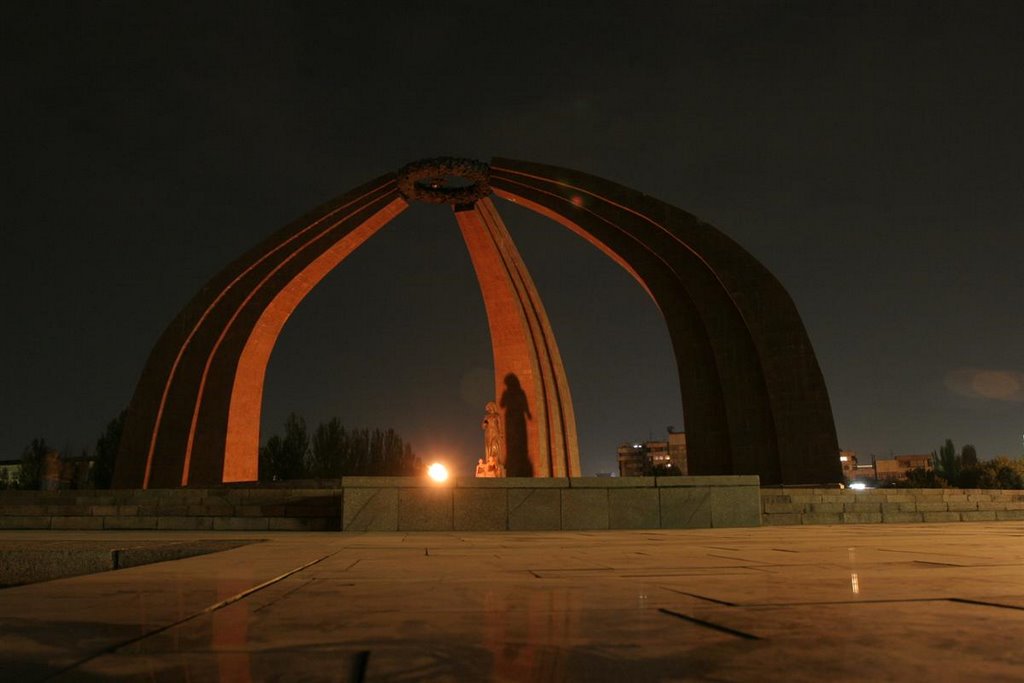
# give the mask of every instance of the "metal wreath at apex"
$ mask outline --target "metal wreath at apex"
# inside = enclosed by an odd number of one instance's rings
[[[544,403],[543,420],[528,420],[526,438],[546,443],[548,461],[531,453],[532,476],[579,476],[574,415],[556,344],[542,341],[551,326],[526,309],[541,302],[513,244],[503,245],[504,228],[490,195],[540,213],[583,237],[630,273],[654,300],[664,317],[675,355],[687,435],[689,475],[757,474],[763,484],[823,484],[841,481],[834,421],[824,379],[800,316],[784,287],[759,261],[719,230],[676,207],[615,182],[570,169],[497,157],[489,163],[448,157],[415,162],[348,191],[282,229],[214,276],[170,323],[149,356],[130,405],[115,469],[114,486],[125,488],[201,486],[257,480],[260,412],[266,364],[281,329],[294,308],[324,276],[414,201],[451,206],[473,258],[482,291],[513,293],[524,317],[509,341],[523,350],[516,362],[536,376],[494,372],[498,405],[504,381],[511,375],[530,402]],[[466,181],[467,185],[446,185],[451,176]],[[497,331],[488,311],[493,346]],[[511,320],[514,311],[496,312]]]
[[[490,168],[487,164],[474,160],[449,157],[439,157],[410,163],[400,169],[397,174],[398,190],[407,200],[435,204],[470,205],[491,194],[490,178]],[[469,186],[445,186],[445,180],[449,177],[456,177],[471,181]]]

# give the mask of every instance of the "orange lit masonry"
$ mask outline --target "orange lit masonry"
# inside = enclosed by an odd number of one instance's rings
[[[415,174],[390,173],[359,186],[283,228],[213,277],[172,321],[151,352],[131,402],[115,469],[114,486],[122,488],[204,486],[257,480],[260,413],[267,361],[283,326],[296,306],[333,268],[423,194],[452,203],[483,292],[495,363],[496,398],[512,431],[505,436],[519,476],[579,476],[579,452],[569,387],[551,327],[532,281],[488,194],[539,212],[580,235],[629,272],[653,298],[665,318],[676,358],[687,434],[690,475],[758,474],[763,484],[810,484],[840,481],[835,429],[826,387],[801,319],[786,291],[764,266],[719,230],[677,208],[616,183],[573,170],[522,161],[495,158],[490,164],[448,158],[414,163]],[[446,187],[447,180],[462,175],[464,183]]]

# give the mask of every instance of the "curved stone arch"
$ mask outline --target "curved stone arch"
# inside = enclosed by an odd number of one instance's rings
[[[258,443],[263,380],[271,350],[285,321],[304,296],[344,258],[408,206],[398,192],[393,172],[366,184],[318,208],[279,231],[227,267],[202,288],[164,332],[151,353],[130,405],[115,470],[115,487],[175,487],[257,479]]]
[[[680,375],[691,474],[759,474],[764,484],[832,483],[841,480],[836,433],[825,383],[805,329],[788,292],[764,266],[723,233],[686,212],[631,189],[591,175],[552,166],[499,158],[491,162],[491,183],[497,195],[533,209],[567,226],[620,263],[644,285],[666,317]]]
[[[651,295],[665,316],[676,356],[687,427],[691,474],[760,474],[763,483],[818,483],[840,480],[835,432],[824,382],[800,318],[784,289],[765,268],[726,236],[687,213],[622,186],[577,171],[498,158],[491,164],[491,183],[496,193],[556,220],[584,237],[629,271]],[[292,311],[323,277],[408,205],[397,190],[395,174],[388,174],[349,192],[281,230],[216,275],[177,316],[154,347],[132,399],[116,466],[115,487],[172,487],[257,479],[259,424],[265,369],[277,337]]]

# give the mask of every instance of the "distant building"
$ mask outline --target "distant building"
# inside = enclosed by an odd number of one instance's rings
[[[93,475],[96,465],[96,457],[84,454],[80,456],[61,458],[59,489],[78,489],[93,488]]]
[[[874,464],[862,464],[858,462],[856,452],[851,450],[842,450],[838,453],[844,479],[849,483],[875,484],[877,481]]]
[[[84,489],[93,487],[92,477],[95,466],[95,458],[84,454],[78,457],[63,457],[56,451],[49,451],[40,463],[39,488],[45,490],[72,489]],[[22,458],[14,459],[0,460],[0,489],[13,487],[18,484],[22,467]]]
[[[634,476],[645,476],[651,473],[650,463],[648,457],[647,450],[643,443],[623,443],[618,448],[617,453],[619,468],[619,475],[623,477]]]
[[[15,459],[0,460],[0,489],[4,488],[8,488],[14,485],[19,479],[21,468],[21,458]]]
[[[889,460],[875,460],[875,477],[880,483],[897,481],[906,479],[908,471],[918,468],[929,470],[933,469],[931,456],[926,454],[915,454],[911,455],[901,455]]]
[[[671,427],[668,430],[668,448],[670,459],[670,463],[679,470],[680,474],[684,475],[688,473],[688,464],[686,434],[682,431],[674,431]]]
[[[848,479],[852,478],[855,474],[857,469],[857,459],[856,452],[851,450],[840,450],[839,457],[843,474]]]
[[[667,440],[624,443],[618,447],[619,476],[648,476],[685,475],[687,471],[687,454],[685,432],[676,432],[669,429]]]

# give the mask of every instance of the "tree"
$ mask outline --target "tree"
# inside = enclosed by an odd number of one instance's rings
[[[266,443],[259,451],[259,481],[275,481],[279,479],[277,472],[278,464],[284,460],[282,455],[283,447],[282,439],[278,435],[273,435],[268,439]]]
[[[318,424],[311,439],[307,437],[305,421],[293,413],[286,420],[284,437],[273,435],[260,450],[260,481],[269,481],[300,478],[306,476],[333,478],[345,476],[415,476],[422,474],[423,466],[421,461],[393,429],[359,429],[345,430],[339,418],[333,418],[327,422]]]
[[[343,475],[354,475],[358,476],[369,475],[371,467],[370,448],[370,437],[368,429],[356,429],[351,432],[348,451],[345,458],[343,469]]]
[[[938,453],[932,452],[932,457],[933,467],[937,474],[952,486],[959,486],[960,475],[962,467],[961,457],[957,455],[955,447],[951,439],[946,439],[945,444],[939,449]]]
[[[306,461],[309,450],[309,441],[305,421],[294,413],[290,413],[285,422],[285,434],[283,438],[276,436],[271,437],[260,453],[260,478],[265,481],[298,479],[307,475]]]
[[[423,473],[423,465],[420,459],[414,454],[410,445],[404,443],[400,436],[393,429],[389,428],[380,434],[379,440],[380,448],[380,453],[373,461],[374,465],[371,469],[371,474],[389,476],[417,476]]]
[[[407,476],[419,476],[423,474],[425,466],[419,456],[415,455],[410,444],[405,444],[403,450],[403,473]]]
[[[309,471],[312,476],[323,478],[341,477],[348,444],[347,434],[339,418],[333,418],[326,423],[320,423],[314,432],[311,444],[310,454]]]
[[[1024,489],[1024,461],[1020,460],[1012,460],[1005,457],[1001,457],[988,461],[986,463],[993,472],[993,478],[998,484],[998,488],[1007,489]]]
[[[907,471],[905,480],[896,484],[902,488],[947,488],[949,484],[933,469],[927,469],[923,467],[917,467]]]
[[[976,450],[974,446],[970,444],[965,444],[961,450],[961,460],[963,468],[973,467],[977,467],[979,462]]]
[[[32,440],[30,445],[23,450],[19,475],[16,488],[36,490],[40,488],[46,456],[52,451],[43,437]]]
[[[369,455],[366,468],[366,473],[372,476],[384,474],[386,466],[383,439],[383,434],[379,429],[375,429],[370,433],[369,446]]]
[[[93,470],[93,485],[99,489],[109,489],[112,482],[115,462],[128,410],[123,410],[119,415],[108,423],[103,434],[98,437],[94,451],[95,462]]]
[[[964,488],[1005,489],[1024,489],[1024,461],[1011,459],[1004,457],[1000,457],[980,463],[977,467],[964,470],[965,480],[963,484]]]

